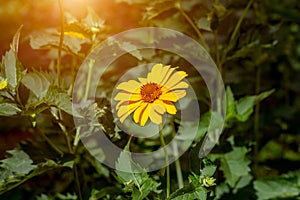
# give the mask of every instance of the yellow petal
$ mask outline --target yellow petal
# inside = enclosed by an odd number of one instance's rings
[[[176,114],[177,110],[173,103],[169,101],[163,101],[158,99],[158,100],[155,101],[154,104],[158,104],[162,105],[169,114]]]
[[[146,123],[148,119],[149,115],[149,111],[151,106],[147,103],[143,103],[134,113],[134,120],[135,122],[141,124],[139,125],[144,126]]]
[[[134,80],[129,80],[131,81],[125,82],[120,83],[117,87],[117,89],[121,90],[125,90],[125,91],[133,93],[137,91],[142,85],[142,84]]]
[[[141,122],[140,120],[140,125],[143,126],[145,125],[148,119],[151,106],[149,105],[148,105],[142,115]]]
[[[156,124],[161,124],[162,122],[162,116],[165,112],[165,109],[163,105],[159,104],[156,104],[152,105],[152,106],[150,110],[149,117],[152,122]]]
[[[183,73],[174,72],[176,73],[172,74],[172,76],[170,76],[168,80],[165,82],[164,86],[168,88],[169,89],[175,88],[175,87],[179,88],[177,86],[180,82],[181,80],[185,78],[186,77],[181,74]],[[187,83],[183,84],[181,85],[187,85],[185,84]]]
[[[186,95],[186,91],[184,90],[173,90],[172,92],[176,95],[178,99],[182,98]]]
[[[169,114],[174,114],[172,115],[176,114],[177,110],[173,103],[171,102],[164,102],[165,107],[167,111]]]
[[[176,68],[170,68],[170,66],[165,66],[163,69],[162,74],[162,78],[160,83],[161,85],[165,85],[165,84],[169,79],[172,74]]]
[[[148,82],[147,78],[138,78],[138,79],[142,84],[143,85],[147,84]]]
[[[167,89],[172,90],[179,89],[188,88],[189,87],[188,83],[182,81],[180,82],[176,83],[178,84],[174,84],[174,86]]]
[[[141,106],[142,102],[137,102],[135,103],[119,106],[118,110],[117,115],[120,119],[121,123],[122,122],[134,111]]]
[[[165,93],[160,95],[159,98],[161,100],[171,101],[175,102],[179,99],[178,98],[174,93],[170,91],[171,92]]]
[[[161,64],[157,64],[155,65],[154,65],[151,71],[152,72],[149,72],[147,77],[148,81],[148,82],[159,83],[160,83],[161,78],[162,74],[162,69],[163,65]]]
[[[141,99],[141,98],[140,94],[131,93],[124,91],[119,92],[115,97],[114,100],[128,101],[128,100],[132,101],[136,101]]]
[[[143,103],[139,108],[135,110],[133,117],[133,118],[136,124],[137,123],[140,121],[140,117],[142,112],[145,108],[147,105],[147,103]]]

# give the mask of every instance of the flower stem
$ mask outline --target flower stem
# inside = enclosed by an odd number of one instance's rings
[[[209,50],[209,48],[206,43],[204,39],[202,34],[198,28],[190,17],[190,16],[186,14],[184,10],[182,8],[179,1],[178,0],[175,4],[175,8],[179,9],[178,10],[183,16],[191,26],[193,28],[197,35],[200,41],[200,42],[204,47],[208,52]]]
[[[182,172],[181,168],[180,159],[178,156],[178,146],[176,139],[174,138],[173,146],[174,156],[176,160],[175,159],[175,164],[177,179],[177,181],[179,189],[183,188],[184,187],[183,180]],[[175,137],[176,134],[175,129],[174,122],[172,119],[172,137]],[[178,157],[178,160],[177,158]]]
[[[64,37],[64,11],[63,7],[62,0],[59,0],[59,6],[61,18],[61,25],[60,36],[58,52],[57,65],[57,82],[58,86],[60,85],[61,73],[61,59],[62,49]]]
[[[167,178],[167,189],[166,194],[167,192],[166,197],[168,198],[170,194],[170,175],[169,160],[168,153],[165,146],[166,146],[163,134],[162,133],[162,127],[159,127],[160,140],[163,147],[163,148],[165,155],[166,168]]]

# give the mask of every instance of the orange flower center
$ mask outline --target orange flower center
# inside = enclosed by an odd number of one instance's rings
[[[141,97],[144,102],[152,103],[153,102],[157,99],[159,98],[159,97],[162,93],[161,88],[158,84],[154,83],[147,83],[141,87],[141,92],[140,90]]]

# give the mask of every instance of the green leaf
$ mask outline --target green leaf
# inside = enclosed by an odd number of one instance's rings
[[[212,31],[210,25],[211,27],[211,23],[206,17],[202,17],[204,18],[200,18],[197,22],[197,25],[199,29],[205,30],[208,31]]]
[[[119,45],[127,52],[138,59],[138,60],[142,60],[142,56],[140,52],[137,48],[136,46],[129,42],[124,42]]]
[[[130,140],[126,146],[125,145],[124,151],[121,152],[119,157],[116,163],[116,175],[117,173],[119,179],[123,182],[125,186],[124,190],[132,192],[132,196],[131,196],[133,200],[141,200],[145,198],[151,191],[158,193],[161,191],[157,189],[159,187],[160,183],[158,183],[151,178],[149,178],[149,176],[145,170],[143,169],[132,160],[129,150],[130,142]],[[136,187],[131,187],[133,182]]]
[[[161,191],[156,189],[159,187],[160,183],[158,183],[151,178],[150,179],[147,174],[147,177],[143,178],[144,179],[143,181],[140,189],[135,188],[132,193],[132,196],[131,196],[133,200],[141,200],[145,198],[151,191],[158,193]]]
[[[216,192],[216,198],[214,199],[221,199],[221,197],[225,194],[230,192],[229,186],[225,183],[220,183],[222,184],[218,184],[216,187],[215,194]]]
[[[54,76],[51,75],[51,74],[35,71],[36,72],[31,72],[26,74],[22,79],[21,81],[27,88],[33,92],[36,97],[40,98],[44,96],[48,90],[51,84],[54,83]]]
[[[95,30],[97,32],[99,32],[101,28],[102,30],[104,27],[104,20],[99,17],[94,10],[90,7],[88,7],[88,13],[87,17],[82,20],[82,24],[83,23],[92,30],[94,29],[98,29],[97,31]]]
[[[6,77],[9,85],[13,90],[14,91],[18,83],[17,72],[17,60],[15,52],[11,49],[8,51],[7,51],[5,55],[2,59],[2,64],[4,65],[5,69],[5,79]]]
[[[6,116],[6,117],[15,115],[19,113],[20,111],[21,113],[21,109],[19,108],[18,107],[16,104],[10,103],[1,103],[0,106],[0,116]]]
[[[201,116],[200,119],[200,120],[197,133],[194,140],[196,142],[200,142],[200,141],[203,137],[207,131],[210,123],[211,117],[211,112],[207,112]]]
[[[243,122],[247,120],[253,112],[254,109],[253,109],[255,102],[255,96],[247,96],[240,99],[239,100],[236,104],[237,115],[236,116],[238,120]]]
[[[250,172],[250,168],[249,167],[250,161],[246,156],[246,155],[248,151],[246,147],[233,147],[233,150],[223,155],[221,155],[221,165],[220,169],[224,172],[224,175],[226,179],[226,183],[227,183],[233,188],[234,188],[237,182],[241,177],[246,176]]]
[[[257,40],[253,42],[244,46],[240,49],[235,51],[235,53],[231,56],[226,59],[230,60],[238,58],[249,57],[250,57],[252,53],[258,49],[260,44],[258,40]]]
[[[208,177],[214,176],[212,175],[214,174],[216,170],[216,166],[212,165],[207,165],[202,169],[201,170],[201,176]]]
[[[254,181],[254,186],[258,200],[264,200],[282,198],[291,198],[296,197],[300,195],[300,189],[299,185],[294,184],[291,180],[279,178],[275,178],[277,179],[272,179],[258,180]]]
[[[58,49],[60,37],[58,31],[54,29],[46,29],[48,30],[35,32],[30,35],[30,46],[34,49]],[[87,42],[87,40],[85,40],[75,37],[70,37],[66,36],[64,37],[63,50],[66,52],[72,55],[80,56],[81,45]]]
[[[30,158],[24,151],[16,149],[7,151],[8,153],[12,155],[12,156],[1,161],[1,163],[0,167],[5,168],[3,169],[9,170],[13,173],[15,173],[18,175],[25,175],[37,167],[37,166],[32,164],[33,162]]]
[[[236,115],[236,108],[234,96],[230,87],[228,86],[226,89],[226,102],[227,106],[226,117],[227,120],[235,117]]]
[[[146,171],[144,170],[139,166],[132,160],[130,150],[129,152],[130,140],[126,146],[125,145],[124,151],[121,152],[119,158],[117,159],[115,167],[116,167],[116,172],[118,176],[123,183],[127,183],[132,181],[139,187],[142,182],[142,173],[146,173]]]
[[[237,183],[233,191],[234,195],[235,194],[237,193],[239,189],[243,188],[248,185],[249,185],[252,179],[253,179],[252,175],[248,174],[246,175],[241,177]]]
[[[78,117],[82,117],[77,111],[73,112],[72,107],[72,102],[71,98],[67,93],[67,92],[57,88],[52,88],[50,87],[44,99],[43,98],[44,103],[45,103],[50,106],[54,106],[62,110],[71,115]]]
[[[27,167],[24,169],[22,166],[23,172],[27,171],[31,172],[30,173],[22,174],[23,175],[12,172],[10,169],[5,168],[1,168],[3,164],[1,165],[0,170],[0,195],[16,187],[35,176],[42,174],[50,170],[63,167],[63,165],[60,165],[55,162],[56,161],[50,160],[45,161],[47,162],[39,163],[37,167],[36,165],[32,165],[32,160],[26,156],[24,159],[24,154],[19,154],[18,161],[14,161],[17,163],[21,162],[26,158],[25,162],[21,165]],[[12,160],[8,162],[13,165]],[[20,169],[16,169],[17,171],[22,170]],[[30,168],[34,169],[29,171],[29,170]],[[22,150],[18,150],[16,151],[20,151]]]
[[[274,92],[275,92],[275,89],[271,89],[271,90],[263,92],[258,95],[255,96],[255,104],[263,100],[268,97]]]
[[[171,194],[167,200],[192,200],[197,199],[206,200],[207,194],[207,192],[205,188],[204,187],[200,187],[194,188],[193,186],[189,185],[187,185],[182,188],[177,190],[173,193]]]
[[[18,29],[13,38],[13,40],[10,46],[10,47],[14,52],[17,57],[18,52],[19,42],[21,32],[23,25],[21,25]]]

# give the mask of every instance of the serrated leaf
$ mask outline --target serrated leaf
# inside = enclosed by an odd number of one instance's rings
[[[142,60],[142,56],[140,52],[137,48],[136,46],[129,42],[124,42],[119,45],[127,52],[138,59],[138,60]]]
[[[2,61],[5,67],[5,76],[8,82],[8,84],[13,88],[11,89],[15,89],[18,83],[17,72],[17,59],[15,54],[13,50],[11,49],[8,51],[7,51],[5,55],[2,59]]]
[[[38,166],[34,165],[35,166],[32,172],[31,170],[30,173],[24,175],[20,175],[13,173],[12,172],[11,176],[7,176],[5,180],[1,180],[2,178],[2,174],[0,177],[1,177],[0,182],[0,195],[16,187],[33,177],[44,173],[50,170],[52,170],[56,168],[60,168],[63,167],[63,166],[56,163],[55,161],[51,160],[47,160],[46,162],[40,163],[39,162]],[[6,169],[5,169],[6,172],[12,170]],[[24,159],[22,155],[22,158]],[[0,170],[1,172],[1,167]]]
[[[60,36],[57,30],[53,29],[46,29],[48,30],[35,32],[30,35],[30,46],[34,49],[49,49],[58,48],[60,39]],[[81,45],[87,41],[89,40],[83,40],[79,38],[75,37],[64,36],[63,50],[71,54],[80,55]]]
[[[132,196],[131,196],[133,200],[141,200],[145,198],[151,191],[153,191],[157,193],[161,192],[156,189],[159,187],[160,183],[158,183],[151,178],[148,178],[145,177],[140,188],[141,189],[135,189],[132,194]],[[146,176],[148,177],[148,175]]]
[[[124,149],[120,154],[119,158],[117,159],[115,167],[116,167],[116,173],[123,183],[127,183],[133,181],[138,186],[140,186],[142,181],[142,174],[140,173],[145,173],[145,171],[140,167],[134,163],[131,157],[131,154],[129,150],[130,140],[127,145],[126,145]]]
[[[223,172],[226,179],[226,183],[227,183],[233,188],[241,177],[244,176],[248,175],[250,169],[249,167],[250,161],[246,156],[246,155],[248,151],[246,147],[233,147],[233,150],[221,156],[221,166],[220,168]]]
[[[11,153],[11,157],[5,159],[1,161],[1,163],[0,167],[7,169],[18,175],[25,175],[37,167],[37,166],[32,164],[33,162],[30,158],[25,152],[21,150],[15,149],[16,150],[11,150],[7,151],[10,155]]]
[[[68,92],[55,88],[50,88],[47,93],[44,99],[43,98],[44,103],[45,103],[50,106],[54,106],[62,110],[71,115],[78,117],[83,117],[77,112],[72,110],[72,102],[71,97],[66,93]]]
[[[82,20],[83,23],[92,30],[95,29],[99,29],[94,31],[99,32],[101,28],[102,30],[104,27],[104,20],[99,17],[91,7],[88,7],[88,13],[87,17]]]
[[[139,172],[143,172],[142,169],[137,166],[133,161],[131,157],[131,154],[129,150],[130,140],[127,145],[126,145],[124,149],[120,154],[119,158],[117,159],[115,167],[116,167],[116,172],[118,176],[124,183],[126,182],[135,181],[139,186],[141,182],[141,174],[139,174]]]
[[[206,166],[202,169],[201,170],[201,176],[208,177],[214,176],[212,175],[214,174],[216,170],[216,166],[212,165],[208,165]]]
[[[278,199],[281,198],[291,198],[296,197],[300,195],[300,188],[290,180],[280,179],[282,178],[275,178],[277,179],[272,179],[258,180],[254,181],[254,186],[258,200]]]
[[[39,72],[35,71],[37,72],[32,72],[28,73],[23,77],[21,81],[27,88],[33,92],[36,97],[40,98],[44,96],[48,90],[50,85],[53,83],[54,83],[54,77],[47,73]]]
[[[15,104],[11,103],[1,103],[0,106],[0,116],[12,116],[17,114],[22,111],[20,110],[22,109],[18,108],[19,107]]]

